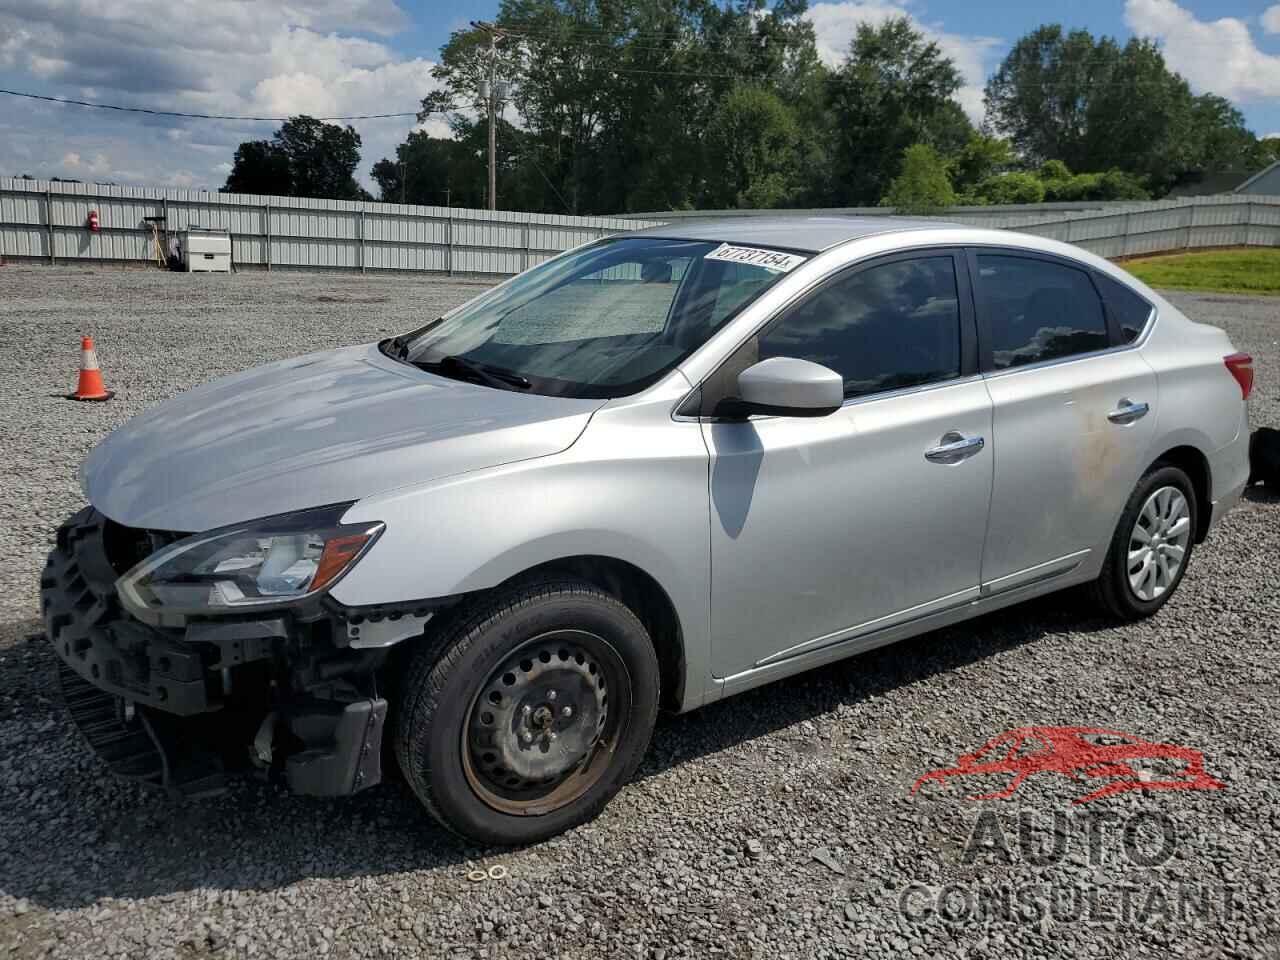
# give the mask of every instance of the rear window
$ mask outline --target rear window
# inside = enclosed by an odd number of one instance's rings
[[[1095,280],[1106,307],[1116,319],[1120,330],[1122,343],[1131,343],[1135,341],[1147,324],[1153,309],[1152,305],[1124,284],[1102,274],[1095,274]]]

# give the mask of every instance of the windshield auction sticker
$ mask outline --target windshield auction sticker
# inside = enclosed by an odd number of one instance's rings
[[[730,245],[726,243],[705,255],[706,260],[717,260],[759,267],[775,272],[786,273],[805,262],[806,258],[802,256],[763,249]]]

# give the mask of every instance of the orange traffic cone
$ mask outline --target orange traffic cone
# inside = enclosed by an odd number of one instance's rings
[[[92,337],[85,335],[82,339],[82,355],[77,390],[67,398],[82,401],[106,401],[114,396],[113,392],[106,389],[98,363]]]

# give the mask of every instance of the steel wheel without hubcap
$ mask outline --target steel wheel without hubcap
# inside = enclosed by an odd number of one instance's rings
[[[484,682],[472,703],[463,734],[462,755],[464,775],[473,791],[491,808],[507,814],[530,816],[544,814],[574,801],[592,787],[606,770],[630,712],[630,684],[625,664],[609,642],[591,632],[564,630],[537,636],[517,648]]]
[[[1189,506],[1183,492],[1174,486],[1162,486],[1150,494],[1139,512],[1129,538],[1127,571],[1130,587],[1135,596],[1144,601],[1152,601],[1163,595],[1176,581],[1182,567],[1192,532]]]

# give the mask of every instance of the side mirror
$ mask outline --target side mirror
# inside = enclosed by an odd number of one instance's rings
[[[744,418],[752,414],[759,414],[791,417],[817,417],[829,415],[841,408],[844,398],[844,385],[842,376],[827,367],[797,358],[776,357],[761,361],[744,370],[738,377],[738,397],[725,399],[716,408],[717,415]]]

